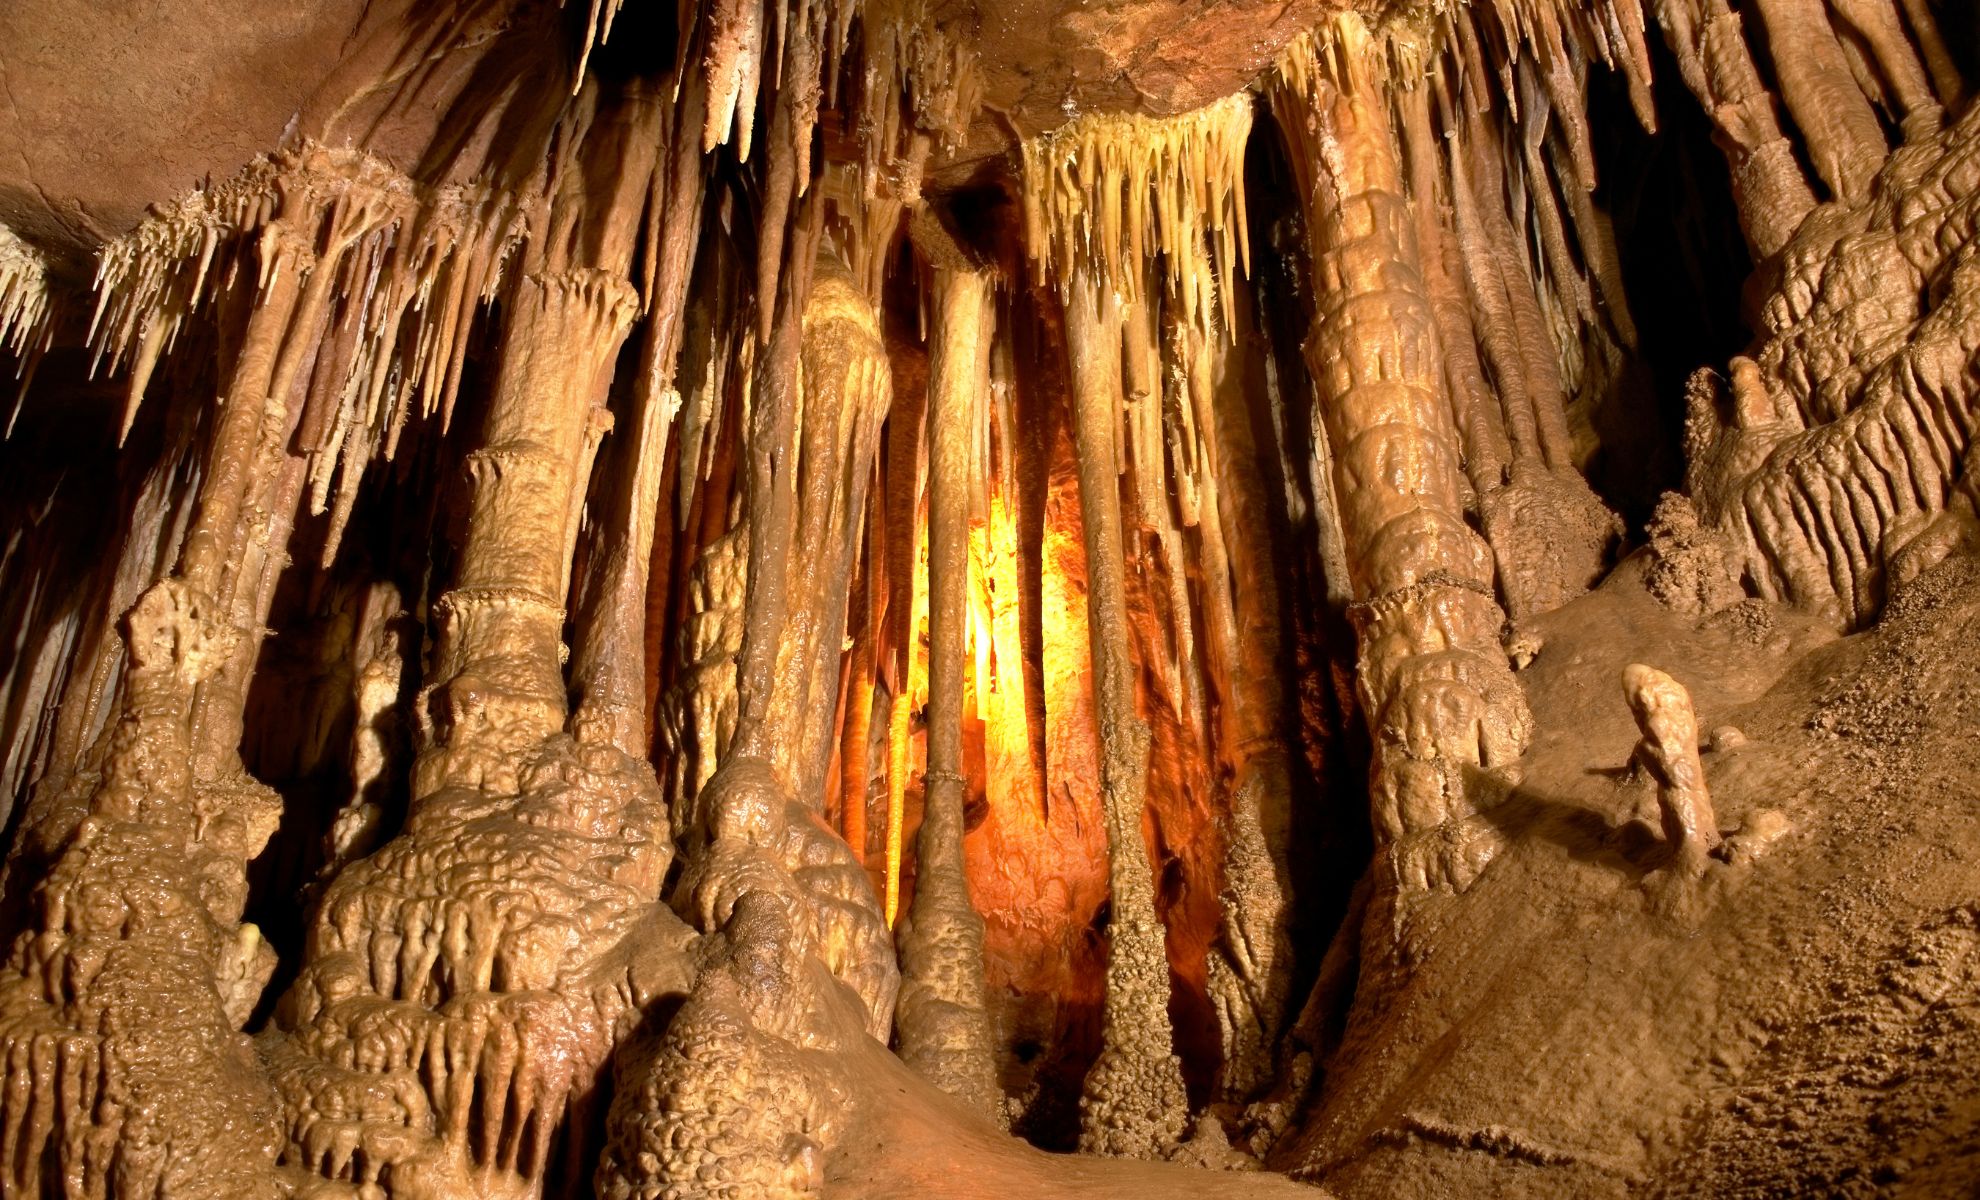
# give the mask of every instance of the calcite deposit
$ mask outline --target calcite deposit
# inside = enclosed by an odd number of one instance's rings
[[[1959,0],[679,0],[344,0],[305,6],[186,0],[127,7],[19,0],[0,16],[0,814],[0,1194],[78,1200],[734,1200],[877,1197],[1971,1195],[1980,1184],[1975,1021],[1980,686],[1980,17]]]

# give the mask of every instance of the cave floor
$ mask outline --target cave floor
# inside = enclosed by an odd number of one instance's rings
[[[1268,1172],[1214,1173],[1198,1168],[1042,1152],[997,1130],[915,1076],[874,1042],[860,1070],[866,1085],[859,1098],[860,1118],[834,1155],[828,1173],[827,1200],[1004,1200],[1008,1198],[1123,1200],[1163,1200],[1212,1194],[1237,1200],[1316,1197],[1325,1194]]]
[[[1491,818],[1506,846],[1468,891],[1372,907],[1367,945],[1397,937],[1410,965],[1366,972],[1305,1137],[1281,1147],[1272,1164],[1341,1197],[1529,1196],[1966,1195],[1980,1182],[1980,1100],[1969,1084],[1980,1050],[1980,766],[1980,676],[1980,560],[1953,559],[1903,591],[1877,628],[1843,639],[1795,611],[1751,601],[1695,622],[1657,606],[1628,562],[1599,590],[1532,625],[1544,645],[1521,677],[1536,714],[1536,739]],[[854,1131],[829,1164],[829,1195],[845,1197],[1263,1196],[1319,1194],[1275,1175],[1205,1175],[1185,1168],[1044,1154],[1001,1134],[920,1082],[875,1045]],[[1714,862],[1702,881],[1677,878],[1645,816],[1652,791],[1627,769],[1637,734],[1617,683],[1622,666],[1641,660],[1673,673],[1693,693],[1720,830],[1763,829],[1777,812],[1787,827],[1747,862]]]
[[[1980,561],[1955,557],[1900,591],[1877,627],[1840,640],[1796,612],[1751,600],[1696,622],[1657,606],[1628,562],[1599,590],[1534,623],[1545,644],[1522,676],[1538,727],[1511,794],[1488,814],[1509,844],[1472,888],[1390,908],[1364,937],[1399,936],[1413,965],[1363,974],[1342,1051],[1331,1061],[1317,1122],[1274,1162],[1345,1196],[1564,1195],[1973,1195],[1980,1186],[1980,1100],[1970,1082],[1980,1049],[1980,699]],[[1747,864],[1713,863],[1700,881],[1677,878],[1655,833],[1653,789],[1627,770],[1636,736],[1617,678],[1630,661],[1664,668],[1691,689],[1720,830],[1759,829],[1780,813],[1787,828]]]

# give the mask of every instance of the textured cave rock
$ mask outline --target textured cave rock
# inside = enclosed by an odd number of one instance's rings
[[[24,0],[0,12],[0,763],[7,846],[0,881],[0,1193],[79,1200],[514,1197],[1967,1195],[1980,1185],[1976,1022],[1980,544],[1980,18],[1957,0],[1230,1],[478,0],[92,6]]]

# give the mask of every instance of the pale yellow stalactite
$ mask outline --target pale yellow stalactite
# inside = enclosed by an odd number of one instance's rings
[[[1167,293],[1197,329],[1211,330],[1249,252],[1242,184],[1244,146],[1250,133],[1254,100],[1249,93],[1240,93],[1189,113],[1162,119],[1110,114],[1090,116],[1024,145],[1026,247],[1040,273],[1068,290],[1078,269],[1132,302],[1142,297],[1148,260],[1161,254]],[[1203,270],[1203,256],[1184,252],[1184,247],[1209,242],[1209,271]]]
[[[23,397],[35,360],[53,331],[49,328],[50,304],[46,280],[47,264],[43,256],[0,222],[0,347],[10,352],[17,360],[17,379]],[[19,397],[8,408],[7,431],[11,431],[13,415],[18,413]]]

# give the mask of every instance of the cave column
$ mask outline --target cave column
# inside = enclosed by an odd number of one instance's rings
[[[676,384],[689,280],[700,230],[705,182],[702,158],[690,131],[702,122],[703,91],[688,87],[675,107],[664,110],[661,133],[670,156],[648,200],[666,220],[651,248],[655,256],[646,332],[633,399],[633,428],[626,430],[600,568],[578,624],[572,670],[574,689],[583,697],[579,724],[596,723],[607,740],[627,754],[642,758],[649,743],[646,646],[649,579],[669,443],[682,402]]]
[[[468,515],[453,586],[436,600],[433,663],[418,715],[428,748],[414,768],[413,795],[421,798],[448,784],[516,786],[506,775],[520,754],[564,728],[569,710],[562,641],[574,550],[593,458],[612,421],[604,402],[613,367],[641,304],[629,277],[650,189],[660,110],[652,96],[629,99],[592,124],[584,157],[562,164],[541,214],[545,227],[510,288],[501,357],[479,443],[467,456]]]
[[[768,339],[757,365],[747,440],[748,571],[743,634],[737,669],[737,720],[728,751],[696,801],[709,851],[692,864],[686,900],[703,929],[722,927],[759,881],[783,878],[803,892],[789,897],[803,944],[785,947],[812,953],[864,1001],[869,1034],[885,1042],[891,1031],[899,977],[892,941],[863,864],[823,820],[822,804],[832,745],[850,579],[880,434],[891,403],[891,377],[873,303],[852,282],[836,253],[821,253],[822,208],[813,189],[793,220]]]
[[[470,514],[455,585],[436,601],[434,692],[446,695],[446,730],[433,736],[450,744],[449,755],[477,747],[493,753],[525,747],[562,728],[568,707],[561,665],[573,496],[580,492],[581,466],[607,419],[599,401],[608,371],[635,313],[638,298],[625,278],[608,270],[582,267],[521,275],[512,291],[506,343],[480,447],[468,456]],[[470,777],[453,778],[456,763],[448,761],[435,778],[422,763],[414,794],[425,795],[444,782],[480,782]]]
[[[1067,329],[1073,377],[1075,436],[1081,511],[1088,568],[1088,610],[1101,762],[1102,807],[1107,836],[1111,910],[1101,1053],[1087,1076],[1081,1103],[1081,1148],[1089,1152],[1144,1158],[1164,1157],[1181,1139],[1187,1103],[1168,1012],[1169,982],[1164,930],[1156,914],[1152,873],[1142,829],[1151,734],[1136,708],[1136,678],[1126,600],[1118,444],[1123,405],[1121,374],[1123,315],[1117,294],[1079,267],[1066,288]]]
[[[1493,844],[1472,821],[1463,768],[1498,766],[1523,751],[1531,720],[1497,639],[1506,618],[1492,595],[1489,550],[1464,521],[1459,485],[1459,461],[1435,325],[1419,262],[1413,217],[1403,192],[1398,148],[1383,88],[1370,73],[1378,56],[1360,16],[1347,13],[1287,60],[1273,98],[1289,138],[1307,212],[1318,313],[1305,351],[1320,394],[1314,435],[1333,449],[1335,491],[1347,543],[1359,652],[1358,684],[1375,741],[1372,776],[1377,837],[1394,848],[1396,869],[1406,885],[1465,884],[1481,867]]]
[[[899,933],[903,980],[897,1008],[899,1054],[911,1067],[966,1104],[983,1109],[995,1120],[999,1089],[984,996],[983,950],[984,923],[972,904],[964,862],[964,811],[967,785],[962,758],[965,646],[968,622],[970,492],[973,442],[978,416],[987,400],[991,313],[991,279],[985,272],[944,265],[936,270],[928,429],[930,438],[929,531],[930,659],[923,817],[916,843],[916,887],[909,914]]]

